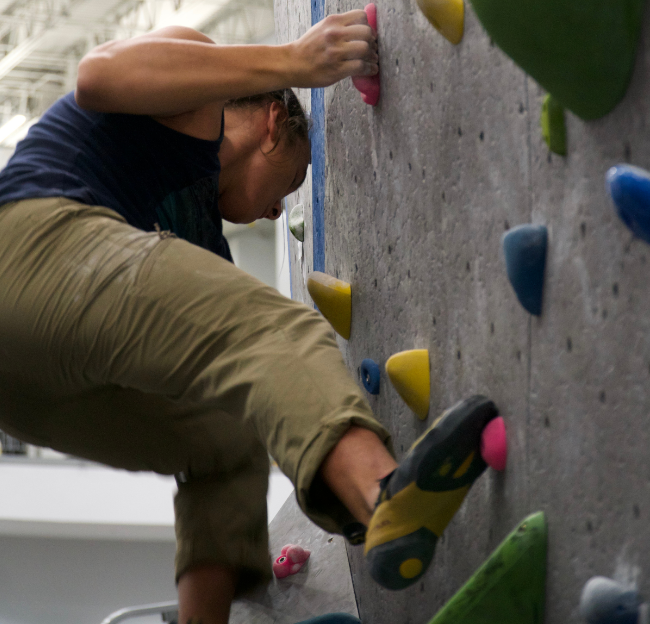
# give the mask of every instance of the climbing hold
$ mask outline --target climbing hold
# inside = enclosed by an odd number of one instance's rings
[[[388,375],[394,387],[406,403],[418,416],[422,420],[426,419],[429,410],[430,392],[430,375],[429,354],[427,349],[417,349],[396,353],[387,360],[385,367]]]
[[[513,228],[504,234],[502,241],[508,277],[522,306],[531,314],[540,315],[542,308],[543,283],[546,260],[547,240],[547,228],[542,225],[525,224]]]
[[[539,512],[526,518],[497,548],[461,589],[446,603],[429,624],[502,624],[506,623],[529,624],[544,624],[544,614],[546,570],[547,530],[544,514]]]
[[[376,106],[379,100],[380,94],[380,81],[379,74],[371,76],[356,76],[352,77],[352,81],[355,87],[361,94],[363,100],[367,105]],[[377,12],[375,4],[370,3],[363,9],[366,13],[369,25],[377,32]]]
[[[478,17],[494,42],[564,106],[585,120],[598,118],[609,112],[623,97],[632,74],[643,17],[645,0],[529,0],[471,0]]]
[[[462,40],[464,32],[464,4],[463,0],[417,0],[417,4],[430,23],[448,40],[453,44],[458,44]]]
[[[540,122],[542,130],[542,135],[550,150],[559,155],[565,156],[567,153],[566,130],[564,109],[551,94],[547,94],[543,102]]]
[[[365,388],[370,394],[377,395],[379,394],[380,382],[380,370],[378,364],[371,359],[367,358],[362,361],[360,369],[362,382]]]
[[[336,332],[347,340],[350,336],[351,318],[351,288],[350,284],[321,272],[316,271],[309,274],[307,282],[307,288],[314,302],[325,318],[329,321]]]
[[[640,601],[637,591],[608,578],[600,576],[590,578],[583,588],[580,600],[580,615],[590,624],[636,624],[638,620]]]
[[[291,232],[298,241],[304,242],[304,208],[302,204],[297,204],[291,211],[288,221],[289,228]]]
[[[503,418],[499,416],[493,419],[487,424],[482,433],[481,440],[481,455],[485,462],[495,470],[500,471],[505,470],[507,461],[507,439],[505,425]]]
[[[606,186],[614,202],[619,216],[634,234],[646,242],[650,244],[650,172],[634,166],[624,164],[620,164],[609,169],[606,175]]]
[[[310,551],[305,549],[300,546],[292,544],[288,544],[283,547],[281,551],[281,555],[276,559],[272,566],[275,576],[280,579],[290,575],[296,574],[304,565],[311,555]]]

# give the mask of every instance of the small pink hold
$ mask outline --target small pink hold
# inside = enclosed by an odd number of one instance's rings
[[[490,421],[484,429],[481,438],[481,454],[485,462],[495,470],[500,471],[505,470],[507,461],[507,440],[505,424],[502,417],[497,417]]]
[[[380,83],[379,74],[372,76],[356,76],[352,77],[352,81],[357,90],[361,93],[362,98],[365,103],[374,107],[378,103],[380,94]],[[377,29],[377,12],[375,4],[370,3],[363,9],[366,13],[369,25],[376,31]]]
[[[279,579],[295,574],[302,568],[310,556],[310,551],[305,549],[298,545],[288,544],[283,547],[281,551],[281,555],[276,559],[272,566],[275,576]]]

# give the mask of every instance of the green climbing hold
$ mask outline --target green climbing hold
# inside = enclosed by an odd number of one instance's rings
[[[290,231],[299,242],[304,242],[304,208],[302,204],[297,204],[291,211],[289,216],[288,223]]]
[[[500,545],[462,588],[450,599],[429,624],[544,624],[544,614],[546,569],[547,529],[544,514],[540,511],[526,518]]]
[[[551,94],[547,94],[543,102],[540,122],[542,130],[542,135],[550,150],[555,153],[564,156],[567,154],[566,130],[564,109]]]
[[[564,106],[584,120],[599,118],[609,112],[623,98],[632,73],[643,16],[645,0],[471,0],[477,15],[491,37],[506,53]]]

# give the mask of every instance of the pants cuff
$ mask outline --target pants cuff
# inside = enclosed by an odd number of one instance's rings
[[[299,462],[295,485],[297,501],[302,510],[310,519],[327,532],[342,534],[344,526],[357,521],[324,483],[318,473],[323,462],[346,432],[353,426],[358,426],[374,432],[386,446],[388,451],[394,456],[390,435],[384,427],[372,418],[358,415],[341,415],[323,425],[307,445]]]
[[[176,581],[191,567],[202,564],[218,564],[231,567],[239,572],[237,595],[260,583],[269,581],[272,577],[271,563],[268,548],[268,534],[266,504],[266,495],[268,480],[268,456],[265,452],[257,462],[231,474],[220,474],[205,478],[193,479],[179,485],[175,500],[177,549],[176,556]]]

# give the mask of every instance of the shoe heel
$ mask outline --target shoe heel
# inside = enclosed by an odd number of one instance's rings
[[[366,553],[366,560],[372,578],[386,589],[393,590],[401,590],[413,584],[424,574],[431,562],[434,554],[437,538],[434,533],[423,527],[414,532],[374,547]]]

